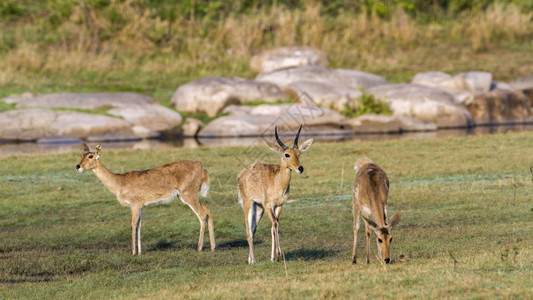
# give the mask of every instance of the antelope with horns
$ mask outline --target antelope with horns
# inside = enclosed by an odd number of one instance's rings
[[[100,160],[102,149],[101,145],[97,145],[92,153],[86,144],[82,144],[81,162],[75,167],[79,173],[86,169],[91,169],[106,188],[116,196],[121,205],[131,207],[131,213],[132,255],[141,254],[141,221],[143,207],[151,204],[168,203],[176,197],[189,206],[197,216],[201,223],[198,247],[198,251],[202,250],[206,222],[208,224],[211,252],[215,249],[213,221],[210,210],[200,203],[198,199],[199,190],[203,198],[207,195],[209,188],[208,172],[199,161],[177,161],[154,168],[141,171],[132,171],[122,174],[115,174],[108,170]]]
[[[390,225],[387,221],[387,201],[389,186],[389,180],[384,170],[367,158],[361,158],[356,161],[354,168],[356,172],[356,177],[352,196],[353,204],[354,226],[354,240],[352,262],[356,265],[356,257],[357,235],[359,227],[360,215],[365,223],[367,264],[370,264],[370,229],[377,235],[377,247],[380,258],[386,263],[390,263],[390,250],[392,239],[391,230],[400,220],[401,212],[395,213],[390,220]],[[371,215],[375,221],[370,220]]]
[[[314,139],[308,139],[300,146],[298,146],[298,141],[302,125],[299,129],[291,149],[281,141],[278,135],[276,125],[275,132],[275,137],[280,147],[267,141],[266,143],[269,148],[280,155],[281,159],[281,164],[277,164],[255,163],[242,170],[238,176],[238,194],[239,200],[244,212],[247,239],[249,246],[249,253],[248,262],[251,264],[255,262],[253,247],[254,236],[257,226],[265,211],[272,224],[271,230],[272,240],[272,244],[271,261],[281,258],[281,250],[278,233],[279,219],[282,206],[288,197],[290,186],[291,173],[294,171],[299,174],[305,170],[300,164],[299,157],[302,152],[308,150]]]

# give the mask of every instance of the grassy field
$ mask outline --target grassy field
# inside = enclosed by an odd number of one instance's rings
[[[373,298],[377,297],[470,298],[533,298],[533,242],[530,236],[533,230],[533,156],[531,151],[533,133],[527,132],[474,137],[371,142],[316,143],[301,158],[306,173],[293,176],[290,199],[281,216],[280,238],[286,261],[270,264],[270,222],[265,218],[258,226],[255,266],[246,264],[247,248],[242,211],[236,200],[236,176],[242,167],[256,158],[276,163],[278,158],[264,146],[252,147],[182,149],[147,151],[104,151],[101,160],[112,170],[118,172],[152,167],[176,159],[199,159],[210,170],[211,192],[203,202],[213,213],[218,247],[216,252],[195,252],[199,223],[190,209],[177,199],[170,204],[146,207],[144,211],[142,241],[145,254],[133,258],[130,253],[129,209],[122,207],[91,172],[77,173],[74,169],[80,153],[37,156],[17,156],[0,159],[0,299],[27,298],[183,298],[223,299],[232,298]],[[370,156],[388,172],[391,182],[388,212],[403,211],[402,220],[393,233],[392,265],[381,265],[373,256],[370,264],[351,265],[352,223],[350,194],[354,179],[353,162],[360,156]],[[398,259],[401,254],[407,257],[406,262]],[[377,253],[372,241],[372,256]]]

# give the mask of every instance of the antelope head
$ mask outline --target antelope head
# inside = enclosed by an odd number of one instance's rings
[[[298,141],[302,126],[301,124],[300,127],[295,138],[293,147],[291,149],[283,143],[279,138],[276,125],[275,130],[275,137],[279,145],[279,146],[269,142],[265,142],[270,149],[279,154],[282,160],[282,165],[285,165],[288,169],[293,170],[297,173],[303,173],[304,169],[301,165],[299,159],[300,153],[308,150],[312,143],[314,139],[309,139],[303,142],[301,146],[298,146]]]
[[[368,223],[371,230],[376,234],[377,238],[377,244],[379,252],[380,259],[383,259],[385,263],[390,263],[390,251],[392,239],[391,231],[393,227],[399,223],[401,215],[401,212],[397,212],[391,217],[390,224],[386,225],[383,227],[378,226],[375,222],[369,219],[364,216],[362,216],[364,220]]]
[[[82,151],[81,160],[77,166],[76,164],[76,170],[81,173],[82,172],[86,169],[93,169],[97,166],[97,162],[99,159],[102,150],[102,146],[99,144],[95,147],[95,151],[91,152],[88,146],[84,143],[81,145]]]

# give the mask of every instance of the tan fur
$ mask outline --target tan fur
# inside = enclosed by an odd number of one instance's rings
[[[211,251],[215,250],[215,242],[212,216],[210,211],[198,201],[199,190],[201,186],[208,186],[209,182],[207,170],[203,168],[200,161],[177,161],[154,168],[141,171],[132,171],[122,174],[116,174],[108,170],[100,160],[101,150],[101,145],[97,145],[95,152],[90,152],[88,146],[83,143],[83,154],[77,169],[80,173],[85,169],[91,169],[106,188],[116,195],[118,201],[123,205],[131,207],[131,217],[130,222],[132,234],[132,254],[141,254],[140,232],[141,228],[142,209],[145,205],[169,202],[177,196],[192,209],[199,219],[201,226],[198,247],[199,252],[203,247],[203,239],[206,222],[208,223]]]
[[[291,172],[295,171],[300,174],[299,168],[303,168],[300,163],[299,158],[302,151],[306,151],[312,143],[312,139],[306,141],[298,148],[289,148],[284,150],[271,143],[266,143],[270,148],[281,156],[281,165],[261,163],[255,163],[242,170],[238,176],[238,186],[239,202],[243,208],[245,220],[247,240],[249,245],[249,254],[248,261],[250,264],[255,262],[253,247],[254,236],[257,225],[261,219],[265,211],[272,224],[271,230],[272,240],[272,245],[271,260],[281,259],[281,251],[278,232],[279,219],[283,203],[287,200],[290,187]]]
[[[378,252],[380,256],[386,263],[390,262],[390,243],[392,239],[391,232],[392,227],[398,223],[402,213],[398,212],[392,216],[390,225],[387,222],[387,202],[389,186],[389,181],[385,172],[377,165],[367,158],[362,158],[357,160],[355,164],[356,176],[352,197],[353,203],[354,227],[354,241],[352,261],[355,265],[356,257],[357,234],[359,227],[359,218],[362,216],[365,223],[366,241],[367,263],[370,263],[370,245],[369,247],[370,230],[374,231],[377,237]],[[372,217],[374,221],[369,218]]]

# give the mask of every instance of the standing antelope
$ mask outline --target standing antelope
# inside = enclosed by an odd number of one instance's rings
[[[278,232],[279,218],[282,206],[288,197],[290,187],[291,171],[301,173],[305,170],[301,165],[299,159],[301,152],[308,150],[314,139],[308,139],[298,148],[298,140],[302,126],[301,125],[294,141],[294,145],[291,149],[283,143],[278,136],[276,125],[275,130],[275,136],[279,146],[266,141],[266,143],[269,148],[281,156],[281,164],[254,163],[242,170],[238,177],[238,194],[239,200],[244,212],[247,239],[249,246],[249,254],[248,261],[250,264],[255,263],[253,247],[254,236],[257,225],[266,211],[269,218],[272,224],[271,232],[272,236],[272,244],[271,261],[281,258],[281,251]]]
[[[357,235],[359,227],[360,216],[362,216],[365,222],[366,242],[367,264],[370,264],[370,229],[377,235],[377,245],[379,256],[386,263],[390,263],[390,250],[392,239],[391,230],[399,221],[401,216],[401,212],[397,212],[391,217],[390,224],[387,224],[387,201],[389,186],[389,181],[385,172],[377,165],[367,158],[361,158],[356,161],[354,168],[356,172],[356,177],[352,196],[353,204],[354,226],[354,241],[352,263],[356,264],[356,255]],[[369,219],[372,214],[375,222]]]
[[[209,190],[209,184],[208,171],[202,167],[201,161],[177,161],[151,169],[140,171],[132,171],[122,174],[114,174],[104,166],[100,160],[102,149],[101,145],[97,145],[93,153],[84,142],[82,149],[81,161],[75,168],[80,173],[87,169],[91,169],[106,188],[117,196],[118,201],[124,206],[129,206],[131,211],[132,255],[141,254],[141,222],[143,206],[152,204],[167,203],[177,197],[191,208],[199,219],[201,225],[198,246],[198,251],[202,251],[205,226],[208,222],[211,251],[215,249],[213,221],[210,210],[198,202],[199,189],[202,196],[206,196]]]

